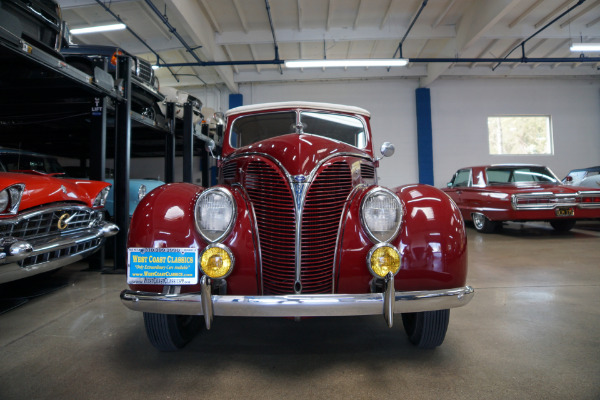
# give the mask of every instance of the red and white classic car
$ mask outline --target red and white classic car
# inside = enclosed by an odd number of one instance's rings
[[[106,237],[114,235],[118,232],[118,227],[114,224],[104,221],[104,204],[111,186],[104,182],[74,179],[58,178],[35,171],[27,171],[27,173],[0,172],[0,284],[56,269],[84,258],[100,248]],[[0,169],[4,170],[4,166],[0,162]]]
[[[449,319],[449,309],[467,304],[473,295],[473,289],[465,285],[467,272],[467,244],[463,220],[457,207],[442,191],[428,185],[412,184],[389,189],[377,185],[376,167],[380,161],[373,155],[369,112],[358,107],[306,102],[285,102],[238,107],[226,112],[226,127],[221,151],[219,185],[210,188],[184,183],[162,185],[148,194],[134,211],[128,239],[128,289],[121,293],[122,302],[131,309],[143,312],[147,336],[154,346],[162,350],[176,350],[191,340],[202,321],[209,329],[215,316],[290,317],[383,315],[389,327],[393,324],[394,314],[400,313],[410,341],[420,347],[436,347],[444,341]],[[383,155],[391,155],[394,147],[387,143],[382,146]]]
[[[459,169],[444,190],[457,204],[465,220],[472,221],[477,231],[489,233],[495,231],[505,221],[548,221],[555,230],[565,232],[573,228],[577,220],[600,218],[600,191],[582,187],[564,185],[548,168],[540,165],[516,164],[480,166]]]

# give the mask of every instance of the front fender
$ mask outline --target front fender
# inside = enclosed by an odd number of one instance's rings
[[[131,221],[128,239],[128,247],[157,248],[198,248],[200,253],[208,244],[197,231],[195,225],[194,209],[197,198],[206,188],[187,183],[176,183],[163,185],[153,190],[145,196],[135,210]],[[257,264],[255,246],[256,241],[252,214],[242,190],[236,187],[228,187],[234,197],[237,207],[236,211],[237,215],[235,224],[231,232],[221,243],[230,248],[235,258],[234,268],[231,274],[227,279],[228,290],[233,293],[242,294],[257,294]],[[130,285],[131,289],[152,292],[162,292],[162,285]],[[200,292],[200,284],[181,286],[181,293]]]
[[[391,190],[399,196],[405,212],[399,235],[391,242],[401,253],[401,268],[395,279],[395,290],[428,290],[445,289],[464,286],[466,281],[467,265],[467,253],[466,236],[463,219],[455,203],[441,191],[431,186],[418,184],[401,186]],[[366,265],[369,250],[375,245],[365,233],[360,220],[360,205],[365,195],[372,188],[363,188],[358,191],[346,209],[338,249],[338,262],[336,266],[337,288],[338,293],[359,293],[369,291],[372,277]]]

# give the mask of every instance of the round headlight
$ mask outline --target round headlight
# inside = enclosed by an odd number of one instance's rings
[[[236,206],[232,195],[228,190],[219,187],[205,190],[197,199],[195,207],[195,217],[197,229],[203,238],[209,242],[215,242],[225,237],[230,231],[235,220],[235,210]]]
[[[147,193],[147,189],[145,185],[143,184],[141,184],[138,190],[138,201],[141,201],[146,194]]]
[[[372,275],[378,278],[385,278],[390,272],[395,276],[399,270],[401,262],[399,252],[395,247],[384,243],[380,243],[372,248],[368,254],[367,263],[370,271]]]
[[[219,279],[226,278],[231,273],[234,263],[233,253],[225,246],[220,244],[211,244],[202,253],[200,257],[200,265],[204,274],[213,279]]]
[[[388,190],[383,188],[377,188],[372,190],[364,197],[361,207],[361,220],[364,228],[371,238],[377,242],[386,242],[394,238],[397,234],[400,228],[403,214],[402,206],[399,199],[395,194]]]
[[[10,204],[10,197],[7,189],[3,189],[5,190],[0,191],[0,213],[5,213]]]

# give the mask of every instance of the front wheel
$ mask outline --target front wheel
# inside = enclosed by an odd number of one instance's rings
[[[153,346],[162,351],[174,351],[183,347],[194,338],[201,326],[202,321],[200,317],[196,316],[163,314],[143,313],[146,331],[148,338]]]
[[[575,220],[552,220],[554,221],[550,221],[551,226],[557,231],[560,232],[567,232],[569,231],[575,226],[576,222]]]
[[[449,321],[449,309],[442,310],[412,313],[403,313],[402,316],[403,325],[410,342],[420,348],[434,348],[441,345],[444,341]]]
[[[486,233],[490,233],[495,231],[498,227],[499,222],[489,220],[487,217],[480,213],[473,213],[472,218],[475,229],[479,232]]]

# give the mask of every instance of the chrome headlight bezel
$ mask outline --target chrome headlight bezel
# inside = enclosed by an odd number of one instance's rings
[[[231,274],[234,268],[235,262],[235,258],[230,248],[220,243],[211,243],[200,253],[199,260],[200,269],[202,273],[211,279],[217,279],[215,280],[225,279]],[[228,271],[223,275],[219,277],[212,277],[205,271],[203,263],[202,264],[203,257],[209,250],[215,248],[223,250],[228,256],[230,260],[230,267]]]
[[[107,186],[101,190],[95,198],[92,206],[95,208],[103,207],[106,205],[106,201],[111,188],[111,186]]]
[[[22,197],[25,188],[25,184],[14,184],[0,191],[0,202],[5,204],[0,204],[0,215],[13,215],[17,214]]]
[[[203,191],[196,200],[194,208],[194,213],[195,225],[197,232],[201,235],[203,239],[209,243],[219,242],[229,235],[237,219],[237,204],[231,192],[227,189],[223,187],[214,187]],[[225,228],[217,231],[219,234],[209,234],[207,229],[202,228],[202,203],[207,197],[215,195],[216,193],[224,197],[230,206],[231,210],[230,216]]]
[[[381,187],[377,187],[372,189],[363,197],[360,208],[360,218],[362,227],[369,237],[374,243],[387,243],[394,239],[398,234],[402,225],[404,214],[404,208],[400,200],[397,195],[388,189]],[[396,209],[397,209],[399,213],[397,221],[394,228],[387,231],[387,234],[376,234],[373,229],[369,225],[366,211],[369,206],[369,201],[376,196],[385,196],[390,199],[393,203],[397,205]]]
[[[397,254],[399,259],[399,265],[397,270],[393,274],[395,277],[400,270],[402,266],[401,261],[401,255],[399,250],[394,246],[386,242],[380,242],[371,248],[368,253],[366,261],[368,269],[372,276],[378,279],[383,279],[387,276],[382,276],[376,273],[373,267],[372,261],[372,257],[374,253],[378,250],[383,247],[389,248]]]
[[[147,188],[144,184],[140,184],[139,188],[138,189],[138,197],[137,195],[138,202],[142,200],[145,196],[147,193]]]

